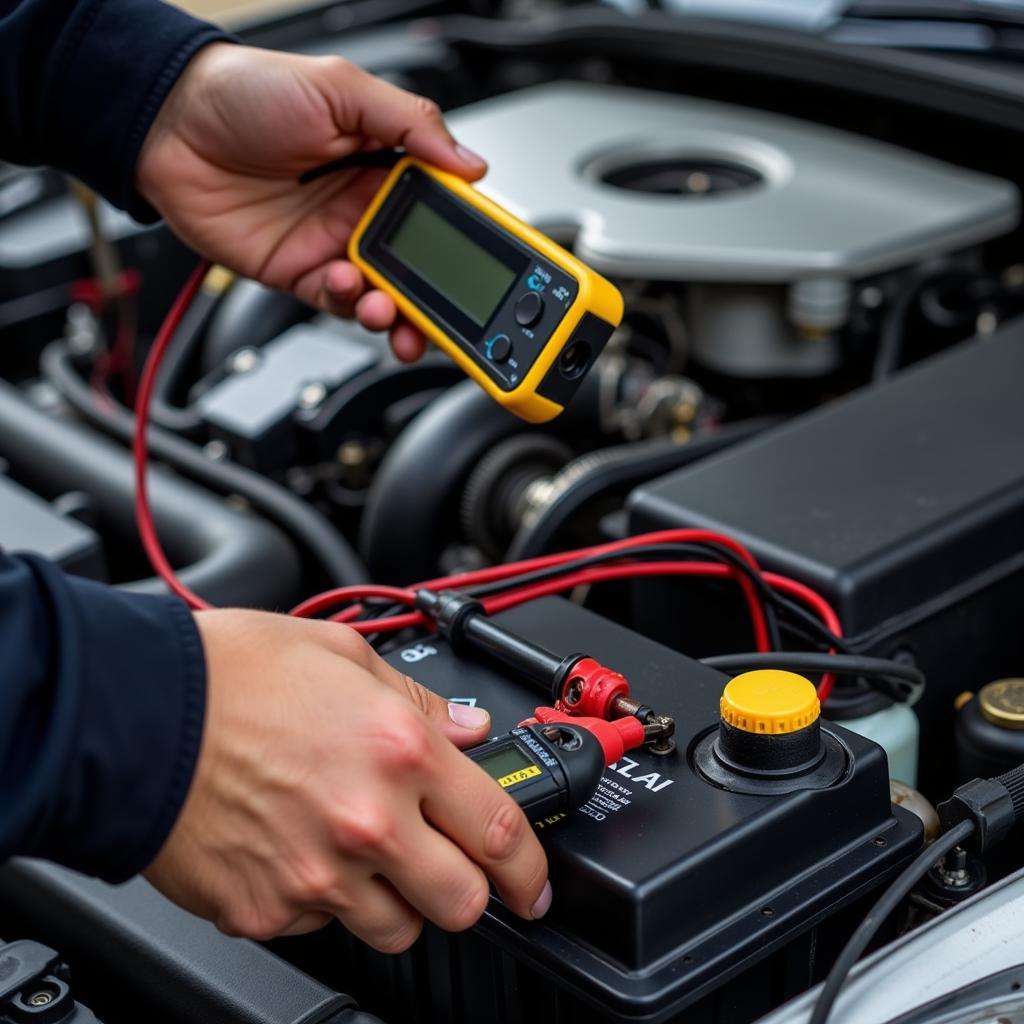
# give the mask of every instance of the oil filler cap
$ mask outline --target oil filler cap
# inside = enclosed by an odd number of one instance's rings
[[[843,746],[821,729],[820,706],[815,686],[808,679],[793,672],[765,669],[742,674],[728,682],[721,697],[719,725],[698,743],[694,755],[697,768],[706,779],[721,787],[740,792],[773,793],[831,785],[845,770],[846,757]]]

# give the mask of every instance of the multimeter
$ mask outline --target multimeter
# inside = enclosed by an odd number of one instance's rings
[[[498,205],[462,179],[406,156],[393,169],[364,213],[349,241],[349,257],[373,285],[391,295],[404,316],[444,351],[499,403],[528,422],[545,422],[560,414],[622,317],[624,301],[616,288],[557,244]]]
[[[594,795],[606,767],[616,762],[625,752],[643,744],[646,738],[645,727],[635,717],[609,721],[586,717],[574,718],[549,708],[537,708],[538,720],[529,720],[510,732],[464,752],[511,795],[532,821],[570,811],[581,806]]]
[[[594,794],[606,765],[600,743],[583,729],[570,726],[537,725],[518,728],[467,752],[520,806],[532,821],[582,806]]]

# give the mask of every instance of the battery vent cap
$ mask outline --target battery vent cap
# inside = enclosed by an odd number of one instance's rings
[[[781,735],[794,733],[813,725],[820,717],[820,705],[814,685],[803,676],[787,671],[766,669],[747,672],[732,679],[725,687],[720,703],[721,719],[737,730],[748,733]]]

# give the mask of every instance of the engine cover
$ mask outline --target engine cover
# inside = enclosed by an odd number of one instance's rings
[[[675,280],[729,282],[791,282],[810,277],[862,278],[973,244],[1010,230],[1018,219],[1018,196],[1014,185],[881,143],[811,123],[727,104],[604,85],[565,82],[545,85],[475,104],[450,114],[450,126],[459,139],[488,158],[491,168],[480,188],[533,225],[561,237],[575,236],[575,252],[604,274]]]

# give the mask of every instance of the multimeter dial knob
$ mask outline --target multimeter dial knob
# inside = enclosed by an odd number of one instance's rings
[[[517,301],[514,310],[514,317],[517,324],[524,327],[531,327],[539,321],[544,311],[544,302],[540,294],[535,291],[530,291],[521,296]]]
[[[504,362],[510,357],[513,347],[511,340],[506,334],[496,334],[485,343],[485,351],[487,358],[494,362]]]

